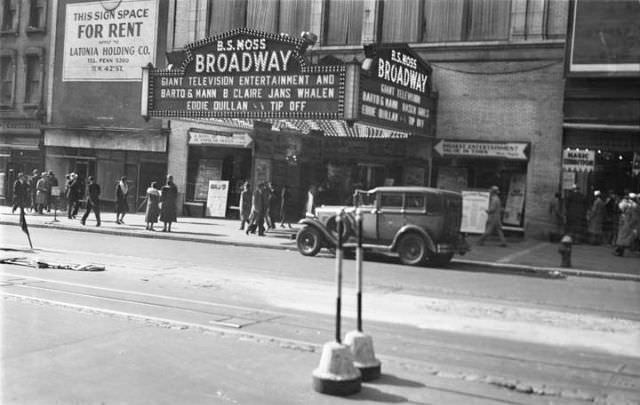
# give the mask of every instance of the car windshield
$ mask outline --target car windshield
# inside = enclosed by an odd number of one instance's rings
[[[355,190],[353,197],[353,202],[354,206],[359,207],[371,207],[375,206],[375,193],[369,193],[368,191],[360,190]]]

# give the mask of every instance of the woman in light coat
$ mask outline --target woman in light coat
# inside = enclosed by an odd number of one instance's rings
[[[618,256],[623,256],[625,249],[631,247],[637,236],[638,223],[640,220],[637,213],[637,204],[627,195],[619,204],[620,211],[618,232],[617,235],[614,254]]]
[[[157,188],[157,182],[152,182],[150,186],[146,191],[146,198],[147,196],[145,216],[146,228],[147,230],[154,231],[154,224],[158,222],[158,218],[160,211],[159,205],[160,199],[160,192]]]

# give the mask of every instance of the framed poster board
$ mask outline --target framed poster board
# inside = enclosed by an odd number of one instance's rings
[[[208,197],[209,182],[212,180],[221,180],[222,160],[210,159],[201,159],[198,163],[198,168],[195,185],[194,201],[205,201]]]
[[[226,216],[227,201],[228,197],[229,181],[225,180],[211,180],[209,182],[205,216],[222,217]]]
[[[515,174],[511,176],[508,195],[507,196],[504,213],[502,220],[504,225],[521,226],[523,221],[523,214],[526,189],[526,176],[523,174]]]
[[[490,194],[488,191],[470,190],[462,190],[461,192],[463,201],[462,210],[463,211],[461,227],[461,232],[466,233],[471,233],[482,234],[485,230],[487,218],[487,210],[489,206],[489,200]]]

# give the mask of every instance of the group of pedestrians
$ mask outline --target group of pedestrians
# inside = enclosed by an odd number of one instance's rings
[[[260,236],[264,236],[265,232],[276,228],[276,224],[279,219],[281,228],[285,228],[285,223],[291,228],[290,218],[291,204],[291,197],[288,185],[283,185],[281,189],[277,190],[276,186],[270,182],[265,182],[259,183],[252,193],[250,184],[247,182],[243,182],[239,200],[240,220],[240,230],[244,230],[247,235],[256,233]]]
[[[34,169],[31,176],[28,176],[22,172],[18,173],[13,184],[13,199],[12,214],[18,209],[22,210],[29,209],[34,213],[41,214],[45,211],[50,212],[51,208],[56,209],[57,197],[53,193],[54,187],[58,187],[58,180],[52,171],[40,171]]]
[[[556,237],[562,234],[569,235],[574,243],[585,242],[594,245],[599,245],[603,244],[613,246],[615,255],[623,256],[625,249],[640,250],[640,196],[627,190],[622,195],[618,195],[612,189],[605,193],[599,190],[594,190],[592,202],[588,202],[586,198],[580,191],[578,187],[574,185],[567,193],[564,200],[558,192],[550,205],[549,212],[553,223],[551,235]]]

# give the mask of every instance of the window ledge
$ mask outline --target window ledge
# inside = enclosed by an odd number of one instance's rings
[[[23,107],[25,110],[27,109],[31,110],[40,108],[40,104],[38,103],[33,103],[35,104],[29,103],[25,103],[23,106]]]
[[[16,30],[0,30],[0,36],[18,36],[18,31]]]
[[[45,28],[43,27],[36,27],[30,26],[26,28],[26,30],[27,34],[38,33],[45,33]]]

